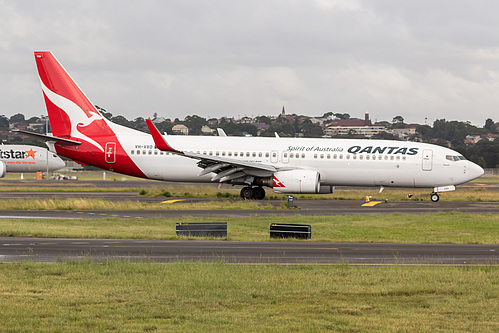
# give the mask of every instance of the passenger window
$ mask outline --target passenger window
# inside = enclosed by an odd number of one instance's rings
[[[217,156],[219,156],[219,152],[218,151],[214,154]]]
[[[362,160],[363,160],[363,155],[359,155],[359,159]]]
[[[394,156],[390,156],[390,160],[394,160]]]
[[[258,156],[261,157],[263,156],[262,152],[259,152]]]
[[[158,155],[158,151],[156,149],[154,152],[154,155]]]
[[[314,159],[317,159],[317,154],[314,154]]]
[[[131,150],[131,154],[133,155],[134,154],[134,150]]]
[[[267,152],[266,151],[265,157],[269,158],[267,157],[269,157],[269,153]]]
[[[152,153],[152,151],[150,150],[148,152],[150,156]]]
[[[346,155],[346,159],[350,159],[350,155],[348,155],[350,154]]]
[[[356,160],[357,159],[357,155],[353,155],[353,159]]]
[[[339,156],[339,159],[343,159],[343,155],[341,153]]]
[[[292,153],[290,153],[290,158],[293,158],[294,156],[294,154]]]
[[[228,156],[231,157],[232,156],[232,152],[228,152]]]
[[[225,152],[222,152],[222,156],[225,156]]]
[[[146,151],[144,149],[142,153],[145,155],[146,155]]]
[[[256,153],[254,151],[252,154],[252,157],[256,157]]]
[[[369,160],[370,159],[370,155],[366,155],[366,160]]]
[[[160,151],[160,155],[164,155],[164,152],[162,151]]]
[[[246,152],[246,157],[250,157],[250,153],[248,152]]]
[[[333,156],[333,159],[337,159],[337,155],[335,153]]]
[[[236,152],[234,152],[234,156],[237,157],[238,155],[238,153]]]
[[[327,159],[330,159],[331,157],[331,155],[329,154],[327,154]]]
[[[305,154],[303,152],[302,154],[302,158],[305,158]]]

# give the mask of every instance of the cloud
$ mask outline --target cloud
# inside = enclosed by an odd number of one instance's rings
[[[482,125],[485,119],[494,116],[498,101],[494,93],[498,87],[499,57],[498,22],[495,16],[499,5],[492,1],[461,2],[449,1],[429,2],[387,1],[293,0],[260,0],[245,2],[224,0],[206,1],[186,0],[182,1],[136,0],[110,1],[0,1],[0,71],[3,79],[0,83],[0,106],[7,116],[19,112],[35,115],[44,113],[32,54],[34,50],[51,50],[95,103],[115,114],[121,114],[129,118],[151,115],[155,112],[162,116],[183,118],[190,113],[205,116],[230,116],[258,114],[278,114],[284,103],[288,112],[318,116],[330,110],[362,117],[365,109],[369,109],[373,118],[391,120],[395,114],[420,123],[426,114],[439,118],[466,120]]]

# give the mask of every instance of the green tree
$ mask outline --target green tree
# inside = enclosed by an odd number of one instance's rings
[[[271,124],[271,120],[270,117],[266,116],[258,116],[255,118],[258,123],[264,123],[269,125]]]
[[[207,124],[207,120],[197,115],[192,115],[194,116],[186,116],[183,123],[189,128],[189,134],[195,135],[199,135],[202,134],[201,127]]]
[[[12,123],[24,123],[26,122],[25,117],[23,114],[18,113],[10,117],[9,122]]]
[[[484,127],[486,129],[489,131],[491,131],[491,127],[494,125],[494,121],[490,118],[486,119]]]
[[[9,128],[9,120],[5,115],[1,115],[0,118],[0,130],[8,130]]]

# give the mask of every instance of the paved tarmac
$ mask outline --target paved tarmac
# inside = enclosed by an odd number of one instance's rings
[[[29,260],[40,262],[50,262],[74,260],[89,258],[97,261],[110,259],[155,262],[195,261],[249,264],[305,264],[314,264],[401,265],[423,264],[428,265],[499,265],[499,245],[454,245],[432,244],[384,244],[362,243],[314,243],[306,241],[302,242],[251,242],[205,241],[129,240],[97,239],[21,238],[0,238],[0,262],[13,262]]]
[[[181,260],[192,261],[223,261],[228,263],[333,264],[388,265],[393,264],[465,265],[482,264],[499,264],[498,252],[499,245],[385,244],[363,244],[294,242],[167,241],[137,240],[44,239],[34,238],[0,238],[0,260],[5,262],[27,260],[50,262],[61,260],[72,260],[87,257],[97,260],[115,259],[140,260],[155,262],[169,262]],[[407,214],[423,214],[443,212],[455,212],[499,214],[499,202],[454,202],[442,200],[436,203],[424,201],[381,202],[373,206],[363,206],[365,201],[345,200],[316,200],[294,199],[298,209],[280,210],[158,210],[92,211],[24,211],[5,210],[0,212],[0,218],[22,219],[33,218],[38,219],[113,218],[127,219],[200,217],[232,217],[314,215],[363,215],[376,214],[380,215],[400,213]],[[193,203],[218,199],[196,198],[159,198],[139,196],[137,192],[118,191],[111,192],[73,191],[0,192],[0,199],[81,198],[89,198],[114,201],[134,201],[155,203],[172,200]],[[279,206],[282,200],[262,200],[261,204]],[[112,187],[131,187],[130,182],[112,182]],[[145,186],[143,180],[135,184],[140,188]],[[11,186],[19,186],[19,181],[12,181]],[[489,187],[495,191],[499,187],[495,184]],[[175,203],[165,203],[165,205],[175,205]],[[99,181],[94,185],[103,185]]]
[[[277,209],[226,210],[198,210],[194,209],[184,210],[122,210],[90,211],[64,211],[58,210],[48,211],[12,210],[0,210],[0,218],[7,218],[22,219],[29,218],[46,219],[105,218],[109,217],[124,218],[179,218],[187,216],[198,217],[238,217],[265,216],[292,216],[296,215],[313,216],[348,215],[382,215],[399,213],[408,214],[423,214],[445,212],[455,212],[489,214],[499,214],[499,202],[466,202],[440,201],[436,203],[429,201],[407,201],[381,202],[373,206],[363,206],[366,201],[354,200],[307,200],[303,199],[294,201],[298,208],[294,209]],[[168,198],[168,201],[183,200],[179,202],[193,203],[219,199],[193,198]],[[94,194],[91,191],[92,195],[84,197],[105,197],[108,201],[114,194],[98,192]],[[266,200],[259,202],[266,205],[270,204],[278,207],[283,201],[280,200]],[[165,201],[165,198],[140,198],[139,201],[158,202]],[[134,194],[119,192],[115,200],[125,200],[127,194],[132,198]],[[38,192],[33,195],[39,198],[46,198],[53,194]],[[168,205],[173,205],[177,203],[164,203],[166,209]],[[72,197],[75,193],[71,193],[66,197]]]

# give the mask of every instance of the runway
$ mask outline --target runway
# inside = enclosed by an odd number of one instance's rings
[[[324,243],[302,242],[259,242],[148,240],[87,239],[29,238],[0,238],[0,262],[26,261],[49,262],[76,260],[87,258],[98,261],[111,259],[120,260],[142,261],[163,263],[183,261],[222,262],[236,264],[311,264],[402,265],[499,265],[499,245],[455,245],[433,244],[387,244],[365,243]]]
[[[422,214],[446,212],[478,213],[483,214],[499,214],[499,202],[466,202],[440,201],[436,203],[428,201],[405,201],[381,202],[373,206],[363,206],[366,201],[356,200],[295,200],[298,209],[277,209],[283,200],[267,200],[258,203],[260,204],[277,206],[276,209],[206,210],[200,210],[192,209],[182,210],[168,209],[173,207],[168,207],[177,203],[165,204],[165,210],[100,210],[96,211],[82,210],[78,211],[70,210],[0,210],[0,218],[26,219],[30,218],[41,219],[70,219],[109,218],[132,219],[159,218],[179,218],[187,216],[196,217],[240,217],[263,216],[293,216],[297,215],[310,216],[355,215],[381,215],[401,213],[406,214]],[[182,200],[179,202],[194,203],[210,200],[218,200],[220,199],[180,198],[168,198],[168,200]],[[165,201],[165,198],[146,198],[143,200],[154,200],[158,202]],[[110,193],[98,193],[100,197],[105,196],[109,199]],[[123,201],[123,195],[119,198]]]

